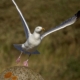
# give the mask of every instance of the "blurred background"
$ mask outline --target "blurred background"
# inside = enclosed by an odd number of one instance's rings
[[[66,28],[53,33],[48,36],[44,38],[38,49],[41,54],[37,55],[32,55],[29,61],[29,67],[35,71],[40,73],[43,77],[46,80],[80,80],[80,21],[79,19],[76,23]],[[65,20],[71,17],[79,10],[80,10],[80,0],[15,0],[23,14],[26,20],[31,31],[32,32],[33,32],[35,27],[39,25],[40,26],[44,27],[46,30],[46,31],[54,27],[55,27]],[[23,54],[21,59],[21,63],[20,64],[16,64],[16,60],[20,53],[17,49],[15,49],[13,45],[14,43],[17,44],[23,43],[27,40],[26,39],[22,23],[19,15],[14,5],[11,0],[0,0],[0,72],[1,72],[7,68],[13,66],[21,66],[23,65],[23,61],[27,59],[28,55],[27,54]]]

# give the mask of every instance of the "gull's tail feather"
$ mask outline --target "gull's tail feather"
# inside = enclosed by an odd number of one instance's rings
[[[40,54],[39,51],[35,50],[35,51],[31,53],[33,54]]]
[[[19,51],[23,51],[22,46],[22,44],[13,44],[15,48],[19,50]]]
[[[32,52],[29,52],[22,49],[22,44],[13,44],[15,48],[19,50],[20,51],[21,51],[26,54],[38,54],[40,53],[36,50]]]

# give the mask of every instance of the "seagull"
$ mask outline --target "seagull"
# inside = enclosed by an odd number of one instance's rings
[[[29,56],[27,60],[23,62],[24,66],[28,67],[28,62],[29,58],[31,55],[32,54],[39,54],[39,51],[37,49],[38,45],[40,44],[43,39],[43,38],[52,33],[59,30],[64,28],[70,25],[71,25],[77,21],[77,20],[80,16],[80,10],[70,18],[66,20],[58,26],[56,26],[56,27],[51,29],[47,31],[42,34],[40,33],[44,30],[45,30],[43,27],[39,26],[36,27],[33,33],[31,33],[29,28],[26,22],[24,17],[23,16],[23,15],[20,10],[15,1],[13,0],[12,1],[16,8],[19,14],[23,24],[26,37],[27,40],[22,44],[14,44],[14,47],[20,51],[21,53],[17,59],[16,61],[17,63],[21,61],[20,60],[22,53],[28,54]]]

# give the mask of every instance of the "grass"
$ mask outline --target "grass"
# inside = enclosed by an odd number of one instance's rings
[[[45,80],[55,80],[53,79],[60,80],[80,80],[80,59],[80,21],[79,19],[76,23],[70,26],[51,34],[45,38],[44,39],[38,48],[41,54],[37,55],[32,55],[29,61],[29,64],[30,68],[31,68],[37,72],[38,72],[43,76]],[[20,1],[22,0],[16,0],[16,2],[21,10],[30,28],[31,32],[33,32],[35,27],[39,25],[43,27],[47,30],[58,25],[65,20],[72,16],[79,10],[80,10],[80,0],[69,0],[71,1],[65,0],[43,0],[26,0]],[[12,0],[1,0],[0,3],[0,46],[0,64],[1,64],[0,68],[0,72],[1,72],[8,67],[17,65],[15,62],[16,59],[20,53],[20,52],[13,47],[13,44],[16,43],[22,43],[26,41],[25,35],[19,15],[15,7],[11,1]],[[27,57],[27,55],[23,54],[21,64],[18,65],[22,65],[22,63]]]

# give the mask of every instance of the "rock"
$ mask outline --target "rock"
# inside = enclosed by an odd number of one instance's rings
[[[41,75],[26,67],[22,66],[16,66],[9,68],[4,71],[0,74],[0,80],[44,80],[41,76]]]

